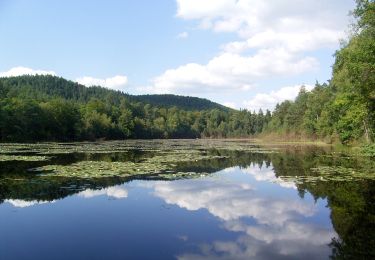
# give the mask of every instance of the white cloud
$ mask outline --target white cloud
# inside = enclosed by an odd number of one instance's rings
[[[241,221],[228,222],[224,224],[226,229],[242,234],[235,239],[230,241],[213,241],[212,243],[200,245],[201,250],[197,253],[187,253],[177,256],[178,260],[189,259],[205,260],[212,259],[276,259],[280,258],[284,259],[324,259],[331,254],[331,249],[328,245],[337,234],[332,230],[323,226],[305,223],[301,223],[294,219],[288,222],[282,227],[278,227],[266,225],[252,226]]]
[[[111,187],[98,190],[88,189],[78,193],[78,197],[79,196],[86,198],[90,198],[103,195],[114,198],[118,199],[125,198],[128,196],[128,192],[125,188],[117,186],[113,186],[115,187]]]
[[[235,103],[233,102],[224,102],[223,105],[230,108],[236,109],[237,107]]]
[[[237,34],[238,40],[224,44],[221,52],[204,64],[194,63],[185,64],[168,70],[153,79],[151,85],[145,89],[154,93],[168,93],[198,95],[202,96],[206,93],[223,94],[231,91],[248,90],[262,79],[272,77],[274,81],[279,77],[290,77],[300,74],[317,70],[319,66],[318,56],[312,52],[324,48],[337,48],[347,26],[348,22],[348,12],[354,4],[349,0],[292,0],[286,1],[272,0],[268,1],[248,0],[177,0],[177,17],[187,20],[194,20],[199,22],[198,28],[220,32],[231,32]]]
[[[286,222],[291,219],[297,214],[307,217],[313,215],[315,211],[314,206],[303,203],[298,200],[286,200],[279,198],[270,198],[257,196],[252,186],[242,183],[234,183],[228,182],[202,179],[198,179],[193,181],[167,182],[157,182],[154,186],[156,196],[163,198],[168,204],[175,204],[182,208],[190,210],[197,210],[203,208],[207,209],[211,214],[225,221],[231,221],[239,219],[243,217],[251,217],[257,220],[260,224],[281,226]]]
[[[9,77],[25,75],[54,75],[55,77],[56,73],[53,71],[39,70],[35,70],[30,68],[19,66],[17,67],[12,68],[9,70],[4,72],[0,72],[0,77]]]
[[[316,59],[312,57],[298,57],[289,53],[281,47],[280,49],[267,49],[261,50],[252,56],[243,56],[233,53],[224,53],[211,59],[206,65],[202,65],[194,63],[187,64],[174,69],[168,70],[153,80],[153,85],[149,90],[154,93],[198,94],[209,92],[213,93],[219,91],[248,90],[252,88],[255,81],[269,76],[282,75],[296,75],[313,69],[317,67],[318,63]]]
[[[177,0],[178,9],[177,12],[177,16],[186,19],[209,19],[213,18],[217,15],[223,14],[226,10],[228,11],[232,4],[231,2],[235,2],[236,1],[218,0],[207,0],[203,1],[197,0]]]
[[[88,87],[93,86],[100,86],[112,89],[124,91],[126,86],[128,82],[128,78],[123,75],[116,75],[116,76],[103,79],[95,78],[86,76],[78,78],[75,81],[79,83]],[[30,68],[19,66],[10,69],[10,70],[4,72],[0,72],[0,77],[8,77],[26,75],[49,75],[58,76],[54,71],[42,70],[37,70]]]
[[[228,167],[230,168],[226,168],[222,170],[222,171],[226,173],[230,173],[237,172],[235,171],[239,168],[237,167]]]
[[[303,32],[314,30],[327,29],[341,32],[346,28],[348,21],[348,11],[353,5],[352,1],[348,0],[290,0],[286,1],[272,0],[267,1],[249,0],[208,0],[204,1],[194,0],[177,0],[177,16],[184,19],[193,20],[198,20],[201,24],[201,28],[211,29],[218,32],[236,32],[242,38],[250,38],[271,28],[277,32],[288,32],[292,31]]]
[[[259,93],[255,95],[255,97],[250,100],[242,102],[245,108],[251,111],[253,110],[258,111],[260,108],[265,109],[273,110],[277,103],[280,103],[286,100],[294,100],[297,96],[300,90],[302,85],[296,85],[294,86],[284,87],[280,89],[275,91],[271,91],[270,93]],[[311,91],[313,88],[313,86],[304,84],[307,91]]]
[[[9,203],[15,207],[21,208],[35,206],[33,205],[37,205],[49,203],[53,203],[56,201],[43,201],[33,200],[29,201],[17,199],[6,199],[5,202],[8,203]]]
[[[267,243],[271,243],[275,241],[286,240],[298,240],[302,241],[308,239],[309,245],[322,245],[330,243],[330,239],[334,236],[334,232],[321,228],[317,227],[312,224],[302,223],[296,222],[298,221],[288,220],[284,225],[282,229],[278,229],[277,227],[273,226],[247,226],[237,222],[234,226],[232,222],[227,225],[228,229],[235,231],[244,231],[258,240],[263,241]],[[283,250],[287,250],[284,247]]]
[[[261,168],[261,169],[257,167],[248,167],[241,170],[243,172],[251,175],[258,181],[265,181],[279,184],[281,187],[288,188],[297,189],[297,188],[294,182],[290,181],[285,181],[279,177],[276,177],[276,176],[272,168],[273,167]]]
[[[182,32],[178,34],[177,37],[179,39],[183,39],[188,38],[189,35],[188,32]]]
[[[339,31],[321,28],[321,29],[301,31],[299,32],[277,32],[271,29],[258,33],[255,35],[244,41],[237,41],[226,44],[223,48],[226,52],[240,53],[248,49],[255,48],[272,48],[276,46],[281,46],[291,53],[313,50],[325,47],[335,47],[340,39],[344,37],[344,31]]]
[[[153,183],[155,195],[163,199],[166,203],[175,205],[191,211],[205,209],[222,223],[220,226],[238,237],[229,241],[215,240],[205,244],[197,245],[201,250],[193,254],[187,253],[178,255],[177,259],[263,259],[284,257],[297,259],[306,258],[321,259],[326,257],[330,252],[329,244],[332,238],[337,236],[333,229],[324,225],[311,223],[310,218],[317,213],[318,207],[314,201],[302,200],[296,196],[293,200],[287,193],[278,192],[276,186],[273,193],[265,193],[248,184],[243,178],[238,179],[216,178],[184,180],[169,182],[157,182]],[[255,180],[275,182],[283,187],[296,187],[277,179],[271,167],[259,167],[255,165],[239,171],[255,176]],[[230,168],[222,171],[231,174],[240,168]]]
[[[128,78],[126,76],[120,75],[116,75],[116,76],[104,79],[95,78],[86,76],[76,79],[76,83],[77,82],[88,87],[95,86],[100,86],[116,90],[120,90],[123,91],[126,89],[124,88],[128,82]]]

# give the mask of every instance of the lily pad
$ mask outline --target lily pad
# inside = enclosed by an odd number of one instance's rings
[[[54,176],[78,178],[89,178],[120,177],[126,177],[134,175],[155,174],[165,173],[169,170],[173,170],[180,162],[193,162],[201,160],[207,160],[211,159],[226,158],[223,156],[213,156],[204,154],[197,152],[188,152],[186,153],[169,153],[148,158],[140,162],[117,162],[95,161],[82,161],[69,165],[48,165],[32,169],[30,170],[33,171],[40,172],[40,175],[47,176]]]
[[[311,171],[319,175],[319,176],[323,176],[324,179],[336,181],[345,181],[355,179],[368,179],[375,180],[375,172],[372,172],[358,171],[352,168],[348,168],[340,166],[321,166],[316,168],[312,168]]]
[[[50,159],[50,157],[44,156],[28,156],[10,155],[0,154],[0,162],[9,161],[46,161]]]

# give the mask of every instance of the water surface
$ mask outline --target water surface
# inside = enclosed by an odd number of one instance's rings
[[[262,147],[252,144],[212,141],[129,141],[123,142],[67,144],[50,144],[23,146],[4,145],[0,152],[8,156],[0,164],[0,259],[313,259],[374,258],[374,182],[372,176],[374,164],[372,160],[338,153],[329,148],[303,146],[287,147]],[[96,170],[95,161],[114,166],[113,171],[126,172],[130,163],[142,171],[129,174],[102,175],[104,170]],[[65,172],[44,171],[39,167],[50,166],[66,166]],[[80,172],[85,166],[79,162],[92,163],[92,177]],[[19,156],[9,160],[9,155],[30,157],[35,155],[36,161],[23,160]],[[336,173],[316,172],[316,169],[338,169]],[[74,175],[69,167],[77,162]],[[355,174],[345,175],[347,169]],[[41,156],[48,156],[43,160],[37,160]],[[153,169],[152,164],[159,166]]]

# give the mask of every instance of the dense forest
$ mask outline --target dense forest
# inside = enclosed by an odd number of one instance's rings
[[[375,2],[371,0],[357,0],[357,7],[353,12],[356,22],[352,29],[352,36],[335,54],[335,62],[333,66],[332,79],[326,84],[318,84],[310,93],[302,89],[294,102],[286,101],[277,106],[272,115],[272,119],[265,129],[265,133],[277,133],[282,135],[290,133],[323,139],[330,141],[339,141],[343,143],[350,143],[354,141],[369,142],[374,141],[375,119]]]
[[[274,111],[261,111],[233,110],[204,99],[171,95],[154,95],[134,96],[100,87],[86,87],[77,83],[53,76],[26,76],[0,78],[0,141],[63,141],[138,138],[207,138],[246,137],[258,134],[267,135],[286,136],[290,135],[322,139],[331,142],[349,143],[354,142],[370,142],[374,141],[375,123],[375,3],[371,0],[357,0],[357,6],[353,13],[356,19],[350,39],[336,52],[331,81],[323,84],[316,83],[316,87],[310,93],[302,87],[296,101],[286,101],[277,105]]]
[[[64,141],[77,140],[113,139],[136,138],[183,138],[248,136],[260,133],[271,118],[271,112],[257,114],[246,111],[236,111],[204,99],[169,95],[151,96],[133,96],[100,87],[85,87],[77,83],[53,76],[25,76],[4,78],[0,79],[0,141],[29,141],[52,140]],[[197,108],[193,109],[194,104]]]
[[[188,96],[181,96],[169,94],[161,94],[159,95],[147,95],[129,96],[132,100],[145,103],[156,106],[162,106],[168,108],[174,107],[174,106],[184,110],[192,111],[195,110],[206,110],[217,109],[227,111],[231,109],[224,106],[206,99]]]

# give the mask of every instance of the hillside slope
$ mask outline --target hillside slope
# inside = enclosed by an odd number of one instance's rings
[[[159,95],[145,95],[131,96],[131,98],[137,101],[149,104],[156,106],[171,107],[175,106],[182,109],[187,110],[209,110],[213,109],[226,110],[230,110],[230,108],[224,106],[206,99],[195,97],[187,96],[183,96],[168,94],[163,94]]]
[[[211,101],[204,99],[171,95],[156,95],[134,96],[100,87],[86,87],[77,83],[58,77],[50,76],[19,76],[21,77],[0,78],[0,142],[72,141],[137,138],[141,139],[152,138],[198,138],[239,137],[249,136],[260,132],[271,118],[271,113],[253,114],[245,110],[240,111],[227,108]]]
[[[118,100],[123,97],[127,98],[131,101],[140,102],[154,106],[161,107],[170,108],[174,106],[180,109],[192,111],[196,111],[216,109],[224,111],[230,110],[229,108],[209,100],[195,97],[172,95],[130,95],[122,92],[104,88],[98,86],[92,87],[87,87],[72,81],[59,77],[47,75],[39,75],[35,76],[25,75],[26,76],[4,78],[0,78],[0,81],[3,87],[9,95],[18,96],[20,95],[30,97],[39,100],[48,99],[52,97],[57,97],[70,100],[86,102],[93,98],[102,99],[110,96],[112,101],[118,104]]]

